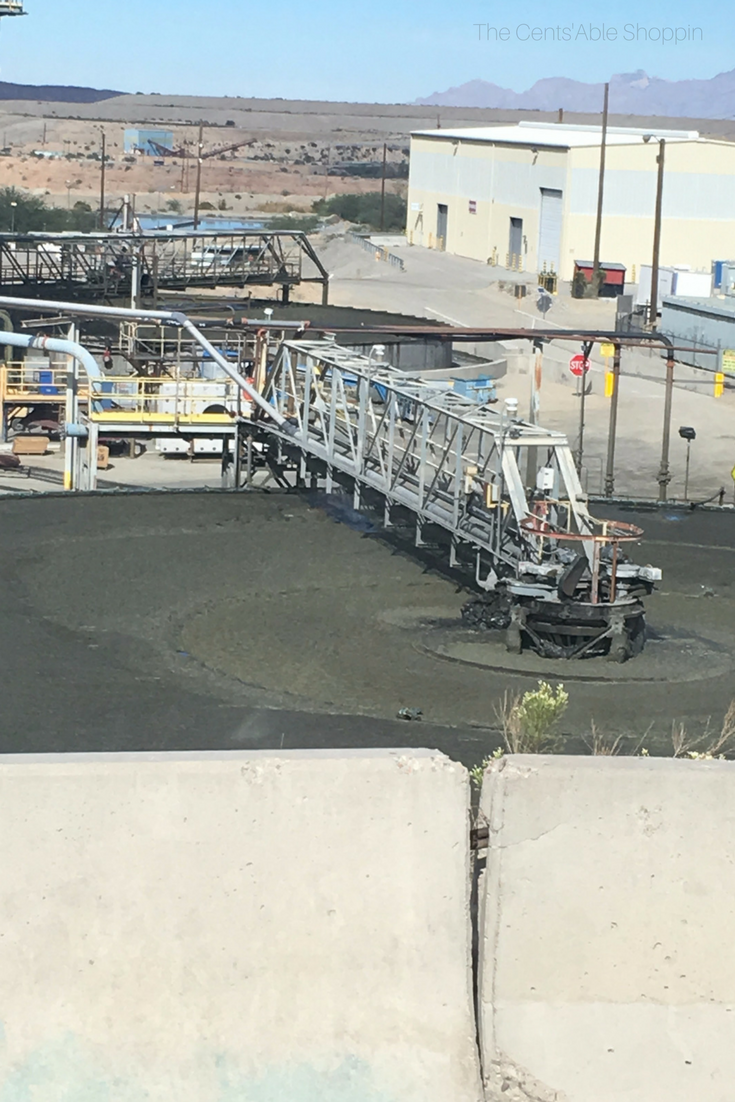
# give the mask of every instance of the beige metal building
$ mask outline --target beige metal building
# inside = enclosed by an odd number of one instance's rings
[[[574,261],[592,259],[597,205],[601,127],[521,121],[519,125],[470,129],[423,131],[412,133],[407,232],[410,242],[530,273],[552,268],[564,279],[572,279]],[[735,143],[702,138],[696,131],[653,130],[608,128],[601,251],[601,261],[625,264],[630,282],[633,268],[651,262],[659,139],[666,139],[661,264],[709,271],[712,259],[735,255]]]

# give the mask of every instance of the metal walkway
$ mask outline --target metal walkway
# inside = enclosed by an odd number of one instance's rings
[[[554,474],[557,501],[563,499],[578,533],[591,535],[594,529],[566,436],[520,421],[512,402],[499,411],[474,404],[447,385],[409,377],[327,341],[284,341],[268,377],[264,396],[292,423],[293,436],[262,422],[269,434],[278,436],[287,451],[300,450],[301,477],[306,477],[309,459],[322,464],[327,491],[345,476],[352,483],[356,508],[364,491],[375,491],[384,499],[387,519],[394,504],[406,507],[415,518],[417,543],[425,524],[436,524],[450,534],[452,560],[461,542],[478,553],[478,580],[481,584],[480,553],[484,551],[514,567],[517,563],[519,540],[528,544],[529,553],[537,540],[523,536],[520,525],[534,514],[526,496],[522,461],[540,466]]]
[[[277,426],[263,422],[266,438],[278,438],[277,454],[269,460],[280,478],[291,468],[302,483],[323,481],[328,493],[338,481],[352,489],[355,508],[382,506],[387,526],[402,509],[420,546],[431,528],[430,542],[448,543],[450,566],[472,567],[476,586],[489,595],[468,608],[474,625],[505,626],[507,649],[518,654],[528,643],[543,656],[572,658],[603,653],[617,662],[639,653],[645,641],[643,597],[650,592],[661,571],[629,562],[620,545],[637,540],[642,530],[618,521],[596,521],[590,514],[566,436],[519,420],[516,399],[507,399],[500,410],[477,406],[445,385],[407,376],[326,341],[284,341],[268,375],[264,396],[287,421]]]
[[[291,287],[310,282],[322,284],[322,303],[328,302],[328,275],[306,235],[299,231],[204,232],[175,231],[166,233],[132,233],[0,235],[0,293],[44,297],[72,297],[77,294],[90,301],[124,297],[136,301],[156,299],[157,292],[220,287],[280,287],[283,302],[288,302]]]

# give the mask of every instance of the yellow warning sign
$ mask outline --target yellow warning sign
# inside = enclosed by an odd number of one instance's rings
[[[615,347],[613,343],[605,342],[600,344],[600,352],[603,357],[608,358],[612,358],[615,353]],[[735,353],[732,354],[735,356]]]
[[[722,354],[722,361],[721,368],[722,372],[728,375],[735,375],[735,350],[731,349],[723,349]]]

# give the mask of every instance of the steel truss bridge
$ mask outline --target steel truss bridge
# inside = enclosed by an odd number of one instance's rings
[[[596,521],[590,514],[566,436],[519,420],[514,399],[500,411],[476,405],[446,385],[406,376],[328,341],[284,341],[266,379],[264,397],[284,420],[275,426],[255,413],[267,441],[278,440],[272,468],[282,480],[290,469],[301,483],[316,485],[321,478],[328,493],[339,482],[351,488],[355,508],[382,504],[385,525],[390,526],[397,508],[408,514],[419,546],[430,528],[444,531],[452,567],[472,562],[476,587],[494,594],[491,609],[496,622],[507,620],[509,649],[519,651],[528,636],[541,654],[570,657],[604,651],[622,662],[643,645],[643,607],[639,598],[651,589],[661,572],[627,562],[620,545],[636,539],[642,532],[620,522]]]
[[[155,301],[159,292],[220,287],[272,287],[279,288],[283,302],[288,302],[291,288],[305,282],[322,284],[322,303],[327,304],[329,276],[305,233],[298,231],[246,231],[222,233],[215,231],[174,231],[143,233],[54,234],[0,235],[0,294],[45,298],[83,298],[89,301],[125,298],[133,302]]]

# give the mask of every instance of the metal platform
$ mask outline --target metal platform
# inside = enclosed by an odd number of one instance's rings
[[[59,298],[81,295],[87,300],[126,298],[136,302],[155,299],[158,292],[221,287],[279,287],[283,301],[288,302],[291,287],[310,282],[322,285],[322,302],[327,303],[329,277],[306,235],[299,231],[256,231],[220,233],[215,231],[176,231],[148,233],[50,234],[0,235],[0,293]]]

